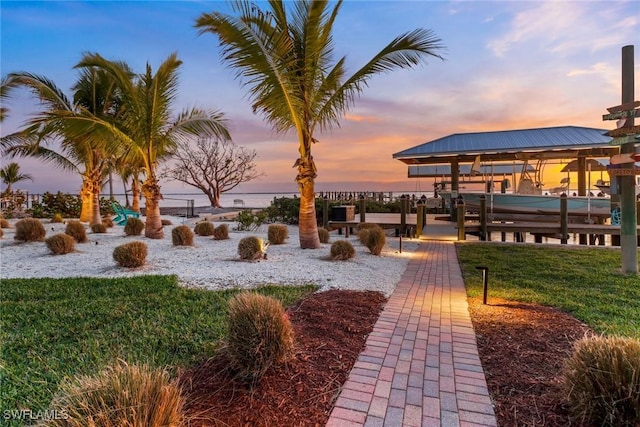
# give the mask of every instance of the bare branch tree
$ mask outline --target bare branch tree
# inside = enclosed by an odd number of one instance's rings
[[[256,150],[250,150],[235,144],[231,141],[224,141],[208,138],[198,139],[195,144],[179,144],[172,156],[174,163],[173,167],[165,169],[162,173],[162,177],[179,181],[199,189],[208,197],[212,207],[220,207],[220,197],[222,193],[228,192],[242,183],[250,181],[262,175],[257,170],[254,160],[257,155]]]

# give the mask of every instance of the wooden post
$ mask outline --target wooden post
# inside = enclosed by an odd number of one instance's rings
[[[634,174],[619,176],[621,193],[620,200],[621,217],[620,232],[620,241],[622,260],[622,269],[624,273],[638,274],[638,255],[637,226],[635,189],[636,179]],[[634,45],[630,45],[622,47],[622,104],[634,101]],[[620,146],[620,153],[635,153],[635,142],[628,142]],[[634,117],[632,115],[625,120],[623,127],[628,128],[634,126]],[[621,166],[625,169],[634,169],[635,163],[628,163]]]
[[[560,197],[560,212],[561,234],[561,244],[567,244],[568,240],[568,215],[567,196],[564,192]]]
[[[401,208],[400,217],[400,233],[401,235],[405,235],[406,231],[406,222],[407,206],[406,202],[408,201],[404,194],[400,198],[400,210]]]
[[[455,196],[459,195],[459,164],[458,157],[455,157],[451,162],[451,188],[450,213],[450,217],[452,221],[456,219],[456,201],[454,197]]]
[[[455,208],[457,215],[458,239],[460,241],[466,240],[465,225],[465,209],[464,202],[463,198],[460,196],[456,199],[455,204],[456,204]]]
[[[416,222],[416,237],[420,237],[422,233],[422,229],[424,225],[423,218],[424,218],[423,213],[424,215],[425,205],[421,203],[418,203],[417,207]]]
[[[587,196],[586,165],[587,161],[586,157],[580,156],[577,159],[578,173],[577,171],[578,178],[578,196]],[[587,234],[579,234],[579,245],[587,245]]]
[[[487,240],[487,214],[486,197],[483,193],[480,197],[480,238],[483,242]]]
[[[360,217],[360,223],[364,223],[365,222],[366,214],[366,200],[364,196],[365,195],[361,195],[359,199],[359,207],[360,213],[359,211]]]
[[[328,209],[329,208],[328,197],[325,195],[322,200],[322,211],[323,209],[322,217],[322,223],[324,228],[328,228],[328,220],[329,216]]]

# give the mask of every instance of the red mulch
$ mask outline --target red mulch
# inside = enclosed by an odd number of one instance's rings
[[[326,424],[334,401],[364,345],[386,301],[384,295],[374,292],[339,291],[335,290],[312,295],[287,311],[295,331],[296,355],[285,366],[269,370],[253,389],[234,380],[233,373],[227,369],[228,363],[223,354],[211,359],[189,371],[183,373],[181,381],[188,393],[187,411],[191,426],[321,426]]]
[[[287,311],[296,333],[296,355],[286,366],[270,370],[253,389],[235,380],[223,353],[181,374],[181,382],[188,394],[187,411],[191,426],[325,426],[334,401],[364,345],[386,300],[380,293],[336,290],[312,295]],[[469,299],[470,311],[478,339],[479,350],[497,417],[500,426],[566,426],[570,424],[563,400],[559,375],[574,341],[588,332],[588,328],[564,313],[542,306],[490,299],[490,305],[483,306],[480,299]]]
[[[485,306],[480,298],[469,299],[470,312],[477,338],[479,351],[499,426],[535,426],[556,427],[572,425],[565,403],[561,380],[561,374],[565,362],[571,352],[573,342],[589,333],[589,328],[569,315],[552,308],[491,298]]]

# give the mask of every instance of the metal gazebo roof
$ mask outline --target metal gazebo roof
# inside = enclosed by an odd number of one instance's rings
[[[609,157],[618,152],[618,146],[609,144],[612,138],[605,135],[607,129],[600,129],[572,126],[556,127],[454,134],[425,143],[393,154],[393,158],[408,164],[434,164],[446,162],[456,159],[460,162],[473,162],[479,154],[483,161],[515,161],[522,160],[574,158],[579,156],[592,157]]]

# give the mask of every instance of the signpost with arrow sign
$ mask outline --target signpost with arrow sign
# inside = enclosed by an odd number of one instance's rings
[[[610,166],[608,170],[612,179],[611,186],[619,184],[620,192],[619,198],[612,195],[611,204],[612,210],[619,202],[620,210],[620,237],[616,242],[612,237],[612,243],[621,245],[622,265],[622,272],[638,274],[638,257],[637,250],[638,246],[635,187],[636,182],[635,175],[639,172],[640,168],[636,168],[634,163],[637,155],[635,146],[638,141],[639,127],[634,125],[634,117],[640,117],[640,101],[634,100],[634,45],[629,45],[622,48],[622,79],[621,104],[607,109],[609,113],[602,116],[603,120],[620,120],[617,125],[617,129],[608,132],[607,135],[613,138],[611,144],[620,146],[619,154],[612,156]]]

